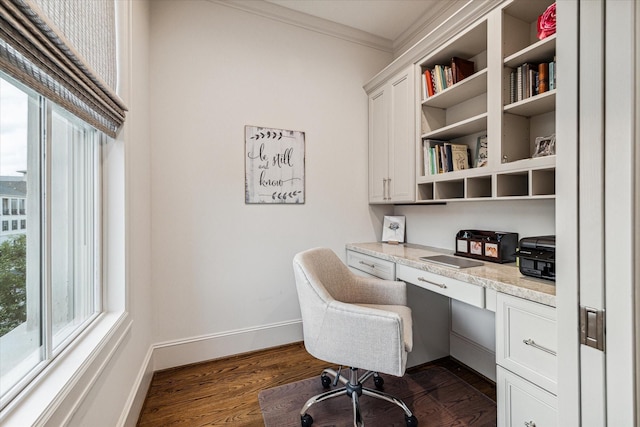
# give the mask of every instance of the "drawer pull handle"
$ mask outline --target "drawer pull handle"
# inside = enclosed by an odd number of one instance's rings
[[[556,352],[545,347],[541,346],[538,344],[532,339],[527,339],[523,340],[523,343],[534,348],[541,350],[555,356],[558,354]],[[535,423],[531,425],[535,427]]]
[[[536,425],[534,421],[525,421],[524,425],[526,426],[524,427],[536,427]]]
[[[375,265],[373,264],[367,263],[363,261],[359,261],[359,263],[366,266],[371,268],[375,268]]]
[[[446,285],[428,280],[422,277],[418,277],[418,280],[430,284],[437,286],[443,289],[446,289],[447,287]]]

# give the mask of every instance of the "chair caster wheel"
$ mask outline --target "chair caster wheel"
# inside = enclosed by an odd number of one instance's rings
[[[414,427],[418,426],[418,419],[413,415],[409,416],[405,415],[406,426],[409,427]]]
[[[313,422],[313,418],[308,414],[303,414],[305,415],[301,416],[301,427],[309,427],[311,426]]]
[[[321,377],[322,387],[326,389],[330,387],[331,383],[331,379],[330,377],[326,375],[322,375]]]
[[[374,384],[377,390],[382,390],[384,385],[384,380],[382,377],[378,376],[374,376]]]

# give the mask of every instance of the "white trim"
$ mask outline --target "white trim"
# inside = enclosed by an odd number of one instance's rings
[[[130,392],[129,396],[124,406],[123,411],[117,424],[117,427],[121,427],[128,426],[135,427],[137,422],[153,377],[153,357],[154,347],[150,346],[144,359],[138,374]]]
[[[386,52],[393,53],[393,43],[391,40],[360,30],[341,24],[293,10],[276,4],[264,1],[240,0],[207,0],[207,1],[247,12],[283,23],[295,26],[326,35]]]
[[[441,1],[437,2],[433,2],[431,8],[404,31],[393,41],[393,49],[394,53],[402,53],[407,50],[417,41],[421,39],[420,35],[426,32],[430,26],[447,20],[449,16],[455,15],[456,10],[460,8],[460,1]]]
[[[137,422],[149,388],[151,383],[154,372],[195,363],[211,360],[302,341],[302,319],[291,320],[260,326],[234,330],[184,339],[159,343],[150,347],[137,375],[116,427],[134,427]]]
[[[450,332],[450,356],[495,382],[496,380],[496,354],[488,349],[454,332]]]
[[[212,334],[155,344],[153,357],[154,371],[185,365],[267,348],[302,341],[302,320],[294,320]]]
[[[421,59],[440,47],[445,44],[447,40],[460,33],[460,28],[470,27],[477,21],[502,4],[505,0],[471,0],[426,35],[418,42],[401,55],[364,85],[365,92],[369,93],[377,88],[385,82],[392,76],[408,65],[417,63]]]
[[[64,351],[16,398],[0,413],[0,422],[4,426],[27,426],[64,425],[75,412],[106,367],[131,328],[131,320],[126,312],[104,314],[70,346]]]

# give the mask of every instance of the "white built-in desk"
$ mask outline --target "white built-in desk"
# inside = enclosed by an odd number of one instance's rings
[[[554,282],[523,276],[514,263],[500,264],[485,262],[482,266],[459,269],[423,261],[421,257],[445,254],[452,255],[452,251],[412,244],[391,245],[382,243],[355,243],[346,245],[346,259],[349,266],[355,273],[393,280],[400,280],[412,285],[407,287],[408,298],[413,317],[414,349],[410,355],[408,365],[413,366],[450,355],[497,382],[498,426],[555,426],[557,417],[557,336]]]

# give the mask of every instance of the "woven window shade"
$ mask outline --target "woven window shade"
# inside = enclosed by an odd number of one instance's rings
[[[124,121],[126,108],[115,92],[116,83],[115,12],[114,0],[0,0],[0,68],[7,73],[50,99],[110,136],[114,137]]]

